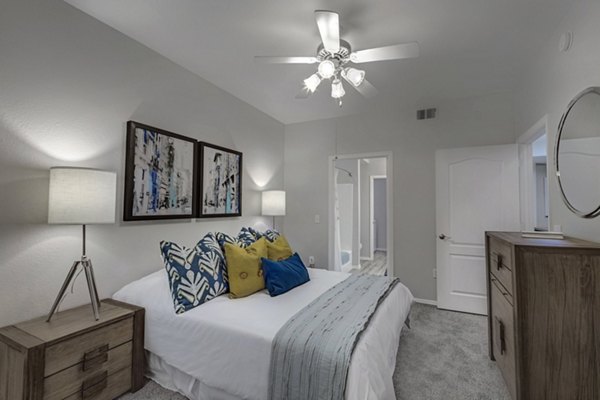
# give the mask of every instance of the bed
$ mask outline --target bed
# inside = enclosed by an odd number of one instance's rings
[[[223,295],[180,315],[174,313],[166,273],[163,269],[125,286],[114,295],[114,299],[142,306],[146,309],[145,343],[148,359],[147,375],[161,385],[195,400],[263,400],[268,398],[269,374],[272,342],[279,329],[295,314],[323,293],[348,277],[346,273],[309,269],[311,281],[280,296],[273,298],[263,291],[242,299],[230,299]],[[391,291],[374,314],[369,325],[360,337],[350,361],[346,390],[346,400],[384,400],[395,399],[392,380],[401,330],[408,316],[413,299],[412,294],[404,285],[398,284]]]

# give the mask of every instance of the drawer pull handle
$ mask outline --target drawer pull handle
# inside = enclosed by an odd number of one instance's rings
[[[496,317],[495,318],[497,322],[500,339],[500,354],[503,355],[506,351],[505,329],[505,326],[501,320]]]
[[[108,360],[108,352],[109,348],[108,344],[106,344],[84,353],[83,368],[83,372],[88,370],[104,363]]]
[[[499,271],[502,267],[503,260],[503,256],[501,254],[497,254],[497,270]]]
[[[90,398],[98,394],[107,387],[107,371],[104,371],[83,381],[82,386],[81,392],[81,396],[83,400]]]

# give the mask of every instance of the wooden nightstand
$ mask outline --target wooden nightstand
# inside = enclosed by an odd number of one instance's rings
[[[109,299],[101,301],[100,320],[96,321],[93,316],[90,305],[83,306],[57,313],[48,324],[43,317],[9,326],[0,329],[0,400],[53,400],[57,399],[80,400],[110,400],[128,391],[136,391],[144,385],[144,309],[139,307]]]

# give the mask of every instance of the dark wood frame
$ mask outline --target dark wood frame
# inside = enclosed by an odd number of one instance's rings
[[[200,170],[199,177],[197,181],[199,186],[197,199],[197,216],[200,218],[212,218],[235,217],[242,216],[242,189],[243,167],[243,153],[235,150],[204,142],[199,142],[198,148],[199,172]],[[239,212],[237,213],[225,214],[203,214],[202,200],[204,196],[204,151],[205,147],[210,147],[210,148],[238,155],[239,157],[239,179],[237,183],[238,189]]]
[[[124,200],[123,217],[124,221],[143,221],[154,220],[177,219],[188,219],[195,218],[198,212],[197,208],[199,204],[198,195],[198,185],[197,187],[198,177],[198,159],[197,154],[199,146],[197,140],[158,128],[133,121],[128,121],[127,128],[126,158],[125,163],[124,192]],[[193,171],[194,171],[192,194],[192,211],[190,214],[168,215],[144,216],[134,216],[132,212],[133,199],[134,177],[135,134],[136,128],[150,130],[162,135],[169,136],[181,140],[194,143]]]

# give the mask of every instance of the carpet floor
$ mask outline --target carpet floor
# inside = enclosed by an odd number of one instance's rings
[[[487,337],[487,318],[480,316],[439,310],[431,306],[415,304],[411,312],[411,329],[404,329],[401,337],[394,378],[397,400],[511,400],[498,367],[488,359]],[[165,389],[149,380],[142,389],[135,393],[122,396],[120,400],[186,400],[183,396]]]

